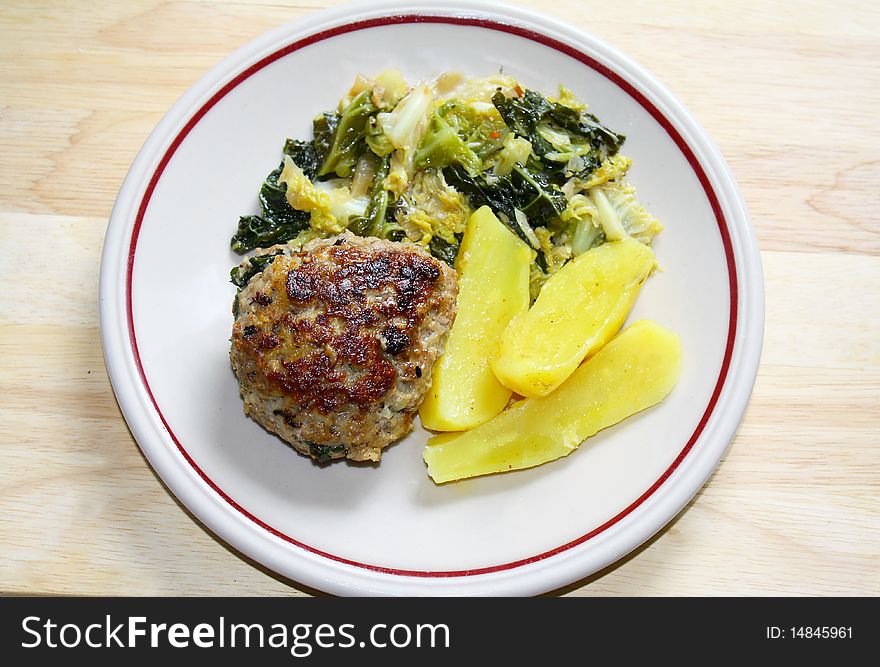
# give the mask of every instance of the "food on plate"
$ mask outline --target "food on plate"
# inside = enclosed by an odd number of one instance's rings
[[[669,394],[679,377],[681,366],[681,346],[677,335],[653,322],[642,319],[628,327],[576,370],[559,388],[544,397],[524,399],[514,404],[491,420],[472,430],[457,434],[445,433],[430,439],[424,451],[424,458],[430,475],[437,484],[475,476],[536,466],[570,454],[586,439],[599,431],[659,402]]]
[[[501,335],[513,317],[525,311],[529,304],[529,268],[532,254],[526,244],[509,232],[487,206],[483,206],[470,217],[455,264],[459,277],[459,290],[457,314],[442,355],[434,367],[432,384],[419,410],[422,426],[433,430],[454,431],[475,427],[493,417],[506,407],[512,392],[499,382],[489,365],[489,360],[496,352]]]
[[[441,446],[442,438],[429,449],[435,479],[453,479],[439,471],[452,460],[464,470],[488,471],[493,458],[484,452],[504,424],[512,430],[497,441],[535,450],[539,432],[549,437],[542,455],[524,453],[510,469],[558,457],[576,445],[574,436],[590,433],[647,405],[671,373],[635,385],[625,366],[632,338],[656,346],[663,334],[625,333],[603,348],[624,321],[656,261],[650,246],[663,227],[640,203],[626,177],[633,161],[619,153],[626,137],[606,127],[564,86],[553,97],[527,88],[503,73],[475,78],[451,71],[412,85],[395,69],[370,77],[359,75],[336,106],[313,117],[311,138],[286,140],[279,165],[265,177],[258,194],[259,213],[240,217],[230,248],[247,257],[230,274],[236,287],[231,358],[247,414],[313,459],[379,460],[384,447],[408,433],[419,408],[423,425],[436,430],[470,430]],[[576,417],[577,391],[595,404],[595,411]],[[538,405],[561,409],[570,423],[563,429]],[[532,398],[507,407],[514,392]]]
[[[454,319],[458,287],[455,271],[413,243],[407,245],[345,233],[330,238],[274,247],[254,259],[246,260],[234,274],[241,287],[235,299],[230,359],[248,415],[301,452],[320,462],[343,457],[358,461],[379,461],[382,449],[410,431],[416,411],[431,382],[431,371]]]
[[[503,333],[497,354],[491,361],[492,370],[503,385],[523,396],[532,397],[544,396],[560,385],[581,363],[609,340],[619,330],[635,302],[642,285],[657,265],[654,252],[647,246],[631,238],[603,244],[575,258],[547,280],[537,299],[529,310],[513,320]]]
[[[230,246],[240,254],[294,240],[301,244],[313,238],[332,237],[345,229],[357,235],[420,245],[452,267],[471,212],[487,205],[505,226],[531,249],[530,296],[534,301],[545,281],[573,258],[608,241],[634,238],[649,245],[663,227],[635,198],[635,192],[625,179],[632,160],[618,153],[626,138],[603,125],[571,91],[561,86],[555,98],[523,87],[512,77],[499,74],[476,78],[449,71],[428,81],[409,85],[398,70],[387,70],[373,77],[359,76],[336,107],[314,116],[311,139],[287,139],[281,164],[267,176],[259,192],[260,214],[241,216]]]

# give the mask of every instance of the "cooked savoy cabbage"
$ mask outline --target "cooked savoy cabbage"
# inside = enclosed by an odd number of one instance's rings
[[[469,77],[454,72],[411,87],[397,70],[386,70],[374,78],[359,76],[336,110],[323,113],[314,118],[312,140],[286,140],[281,164],[267,176],[259,191],[260,214],[241,217],[230,247],[240,254],[290,241],[300,244],[314,238],[334,235],[346,229],[359,235],[420,244],[446,263],[453,264],[470,212],[488,204],[505,225],[533,249],[531,292],[534,300],[547,278],[573,257],[607,241],[632,237],[648,245],[663,227],[637,200],[635,190],[625,179],[632,160],[618,153],[626,137],[607,128],[564,86],[554,98],[523,88],[509,76]],[[248,269],[257,272],[271,259],[266,256]],[[245,280],[241,268],[233,269],[233,283]]]

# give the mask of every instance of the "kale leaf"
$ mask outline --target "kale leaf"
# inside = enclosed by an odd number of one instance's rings
[[[541,94],[531,90],[527,90],[522,97],[507,97],[500,91],[493,94],[492,101],[508,128],[520,136],[528,139],[535,131],[538,124],[552,108],[552,104],[545,99]]]
[[[343,445],[323,445],[308,441],[303,441],[308,445],[312,458],[318,463],[327,463],[332,459],[334,454],[347,453],[347,448]]]
[[[341,114],[326,112],[316,117],[313,121],[313,142],[315,147],[317,163],[319,167],[324,164],[332,150],[334,141],[340,121]]]
[[[508,128],[531,143],[534,156],[540,163],[540,168],[530,170],[542,172],[559,185],[573,175],[585,179],[602,164],[603,160],[616,154],[625,140],[625,136],[614,132],[602,125],[594,115],[556,102],[551,102],[535,91],[527,90],[522,97],[507,97],[499,91],[493,96],[492,101]]]
[[[504,213],[509,220],[515,220],[516,208],[526,214],[531,226],[545,226],[553,218],[561,214],[567,206],[567,201],[559,186],[551,182],[547,176],[533,167],[516,164],[510,174],[503,176],[488,176],[484,172],[472,178],[463,168],[456,165],[448,167],[443,172],[447,182],[467,197],[471,208],[476,209],[486,204],[494,211]],[[522,237],[522,231],[514,224],[510,227]]]
[[[283,162],[269,174],[261,187],[258,198],[261,210],[261,215],[241,216],[236,233],[231,240],[231,249],[237,253],[243,254],[259,247],[269,247],[276,244],[286,242],[296,237],[299,232],[309,227],[310,214],[291,207],[286,198],[286,185],[277,181],[283,169]],[[313,178],[317,168],[317,153],[314,142],[297,141],[288,139],[283,149],[308,177]]]
[[[281,251],[273,253],[255,256],[249,259],[247,265],[243,267],[240,266],[234,267],[230,273],[231,282],[241,289],[256,275],[260,273],[280,255]]]
[[[283,148],[284,153],[290,156],[294,163],[302,169],[307,178],[314,181],[319,165],[318,154],[314,141],[307,141],[287,139]]]
[[[560,127],[573,134],[586,137],[595,149],[605,152],[606,156],[616,154],[625,141],[625,135],[612,131],[600,123],[597,117],[584,111],[578,111],[560,104],[553,104],[548,116]]]
[[[428,245],[428,249],[432,256],[441,260],[453,268],[458,252],[463,234],[455,234],[456,243],[451,243],[438,236],[433,236]]]
[[[371,91],[365,89],[351,101],[341,114],[324,114],[316,119],[313,125],[316,148],[321,161],[316,176],[321,177],[329,176],[348,177],[354,168],[358,155],[366,144],[365,137],[370,118],[377,110],[371,100]]]
[[[518,193],[517,207],[527,215],[533,226],[544,225],[551,219],[561,214],[566,208],[568,203],[566,198],[559,186],[551,182],[549,177],[540,171],[516,163],[508,177]]]
[[[513,211],[516,206],[516,194],[513,189],[509,176],[496,178],[489,180],[485,171],[473,177],[468,174],[466,170],[457,165],[451,165],[443,170],[444,179],[459,192],[465,195],[472,209],[477,209],[484,205],[489,206],[495,213],[502,212],[510,217],[514,215]]]

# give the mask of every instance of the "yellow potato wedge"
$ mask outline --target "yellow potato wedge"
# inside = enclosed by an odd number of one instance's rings
[[[489,207],[484,206],[472,214],[467,225],[455,266],[459,274],[459,291],[457,315],[447,340],[444,353],[434,366],[431,386],[420,408],[422,425],[432,430],[451,431],[472,428],[494,417],[508,404],[512,392],[498,381],[489,365],[489,360],[495,353],[502,333],[512,318],[528,309],[530,250],[496,218]]]
[[[599,431],[659,402],[669,394],[679,378],[681,367],[681,345],[676,334],[649,320],[641,320],[627,328],[575,371],[558,389],[545,397],[525,399],[514,404],[493,419],[474,429],[460,434],[442,434],[429,440],[423,454],[430,475],[437,484],[475,476],[536,466],[570,454],[586,439]]]
[[[584,253],[568,263],[547,280],[534,304],[526,313],[514,319],[503,334],[497,356],[491,360],[491,367],[502,384],[522,396],[537,397],[546,395],[561,384],[581,363],[609,340],[621,327],[632,307],[644,282],[656,266],[656,257],[649,247],[633,239],[606,243]]]

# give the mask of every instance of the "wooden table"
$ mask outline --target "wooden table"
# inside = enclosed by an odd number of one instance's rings
[[[756,225],[766,277],[766,331],[761,369],[748,411],[726,458],[695,500],[660,534],[621,562],[560,592],[577,595],[879,595],[880,589],[880,142],[880,14],[874,1],[695,3],[684,0],[616,3],[570,0],[553,3],[553,13],[605,39],[644,63],[682,99],[717,142],[739,181]],[[0,272],[3,288],[0,333],[0,594],[300,595],[314,592],[265,570],[213,537],[180,505],[152,472],[126,427],[108,381],[99,338],[97,291],[102,238],[116,193],[139,146],[177,97],[222,57],[263,31],[334,2],[155,0],[90,3],[56,0],[5,0],[0,8]]]

